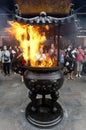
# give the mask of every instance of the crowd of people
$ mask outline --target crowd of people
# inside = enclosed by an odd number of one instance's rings
[[[81,77],[81,72],[83,67],[83,65],[85,70],[83,71],[86,71],[86,49],[82,49],[81,45],[80,45],[76,48],[72,48],[72,45],[68,45],[68,47],[60,52],[60,63],[63,64],[63,74],[67,74],[67,79],[69,80],[73,80],[74,78],[74,72],[76,77]],[[1,48],[0,49],[0,68],[2,73],[3,71],[4,76],[10,76],[11,73],[10,73],[12,69],[12,66],[14,66],[14,69],[16,69],[16,70],[13,71],[16,71],[17,73],[18,69],[19,69],[20,73],[21,72],[20,74],[23,76],[23,70],[21,71],[20,69],[21,69],[23,68],[19,68],[18,67],[19,66],[20,67],[22,64],[22,60],[24,64],[24,59],[21,60],[22,56],[21,53],[22,55],[22,53],[18,47],[19,46],[10,47],[12,46],[8,47],[5,45]],[[39,58],[41,59],[38,54],[37,58],[39,59]],[[15,62],[17,67],[18,68],[16,68],[15,68]],[[43,53],[43,58],[45,58],[44,54]],[[19,58],[16,58],[16,60],[15,60],[15,56]],[[12,64],[12,61],[14,61],[14,64]],[[20,66],[19,65],[20,62],[21,65]],[[22,77],[22,82],[23,80],[23,79]],[[20,61],[19,59],[20,57]]]
[[[69,45],[67,48],[67,49],[61,51],[60,58],[60,62],[63,64],[64,68],[63,70],[66,75],[67,73],[67,79],[70,80],[70,79],[73,80],[74,78],[74,73],[76,77],[81,77],[81,73],[83,68],[83,63],[86,63],[86,49],[83,49],[80,44],[77,48],[72,48],[72,45]]]
[[[0,68],[2,73],[3,71],[5,77],[6,76],[10,76],[11,68],[11,62],[14,57],[16,54],[17,52],[18,54],[19,49],[16,45],[13,49],[10,45],[8,48],[5,44],[4,46],[0,48]]]

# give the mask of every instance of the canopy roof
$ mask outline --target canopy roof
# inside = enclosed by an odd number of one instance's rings
[[[68,14],[70,10],[70,0],[15,0],[16,4],[18,4],[20,8],[21,13],[24,14],[38,14],[43,11],[49,14]]]

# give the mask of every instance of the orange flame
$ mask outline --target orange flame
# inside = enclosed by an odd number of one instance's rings
[[[6,30],[13,35],[19,42],[19,46],[23,51],[23,56],[25,60],[27,63],[30,62],[30,66],[35,67],[47,67],[54,66],[58,63],[56,63],[57,61],[55,56],[53,59],[49,56],[48,52],[43,53],[45,52],[43,52],[45,41],[46,43],[47,39],[45,35],[45,32],[39,27],[41,26],[38,26],[24,25],[17,22],[10,22],[8,23],[12,26],[8,29]],[[47,24],[45,27],[46,32],[47,31],[49,30],[49,26]]]

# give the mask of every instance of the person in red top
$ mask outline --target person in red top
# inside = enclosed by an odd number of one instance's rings
[[[76,77],[81,77],[82,64],[82,63],[84,59],[84,51],[80,45],[77,50],[76,63],[77,61],[77,72]]]

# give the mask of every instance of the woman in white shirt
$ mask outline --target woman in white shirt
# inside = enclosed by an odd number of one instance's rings
[[[10,53],[7,49],[7,46],[4,46],[3,49],[2,53],[2,57],[3,69],[5,76],[8,75],[10,75],[10,65],[11,61],[10,57]]]

